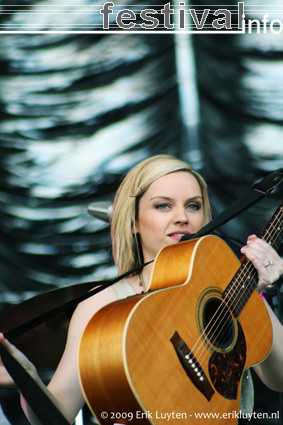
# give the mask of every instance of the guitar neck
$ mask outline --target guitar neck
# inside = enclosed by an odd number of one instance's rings
[[[234,316],[237,318],[240,314],[256,287],[258,282],[256,270],[250,261],[247,258],[242,264],[238,271],[223,293],[223,297],[232,311]],[[278,250],[282,242],[282,232],[283,228],[282,224],[283,220],[283,200],[272,217],[262,231],[259,237]]]
[[[273,246],[275,250],[278,250],[282,242],[282,238],[281,237],[282,233],[283,211],[283,200],[272,217],[263,230],[260,235],[261,238],[268,243]]]

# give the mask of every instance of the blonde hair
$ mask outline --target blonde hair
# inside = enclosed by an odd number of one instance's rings
[[[211,211],[207,193],[207,186],[205,181],[197,172],[193,170],[189,164],[172,156],[163,154],[150,157],[137,164],[128,172],[117,191],[114,200],[111,227],[113,257],[118,269],[119,273],[124,273],[143,263],[142,253],[139,244],[139,240],[135,231],[135,224],[138,213],[139,201],[141,197],[152,183],[159,178],[165,175],[179,171],[183,171],[188,172],[194,176],[198,182],[200,187],[203,199],[204,224],[207,224],[211,218]]]

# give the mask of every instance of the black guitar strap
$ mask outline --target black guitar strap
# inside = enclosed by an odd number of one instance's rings
[[[262,180],[258,183],[253,186],[252,189],[248,189],[241,198],[238,199],[214,219],[211,221],[198,232],[192,235],[186,235],[180,240],[183,241],[188,240],[206,235],[211,233],[219,226],[224,224],[229,221],[241,212],[254,204],[262,198],[270,194],[276,186],[277,187],[283,180],[283,168],[282,168],[268,175]]]
[[[36,415],[43,425],[70,425],[70,424],[38,384],[28,373],[16,359],[2,346],[0,346],[0,351],[3,364],[13,378],[15,383]]]
[[[43,425],[65,425],[69,423],[40,387],[13,356],[3,347],[0,348],[3,363],[14,380],[19,389],[29,404],[41,421]],[[270,174],[246,192],[241,198],[236,201],[222,213],[209,223],[197,233],[193,235],[185,235],[182,239],[182,241],[197,237],[200,237],[210,233],[216,228],[230,220],[242,211],[252,205],[260,199],[270,194],[276,186],[277,186],[283,181],[283,168]],[[82,301],[120,280],[132,273],[139,270],[149,263],[146,263],[102,285],[100,281],[98,288],[61,305],[50,311],[13,329],[6,332],[5,337],[11,340],[49,319],[66,311],[72,306],[76,305]],[[94,281],[93,287],[98,286]]]

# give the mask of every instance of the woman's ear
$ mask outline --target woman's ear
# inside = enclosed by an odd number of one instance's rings
[[[139,232],[138,220],[136,220],[136,221],[132,227],[132,234],[138,234]]]

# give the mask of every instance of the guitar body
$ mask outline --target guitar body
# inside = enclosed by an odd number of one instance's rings
[[[229,247],[220,239],[214,236],[207,236],[163,248],[156,258],[152,275],[150,292],[125,299],[106,306],[93,316],[83,335],[79,353],[79,364],[81,384],[87,403],[101,424],[123,423],[164,425],[169,423],[188,424],[199,424],[201,419],[197,415],[211,414],[218,415],[217,424],[237,423],[237,417],[227,416],[229,412],[238,412],[242,377],[245,369],[263,360],[269,353],[272,343],[272,328],[268,313],[257,291],[253,292],[239,317],[235,318],[227,305],[217,326],[211,325],[222,301],[222,294],[241,264]],[[213,419],[202,417],[201,422],[210,423]]]

